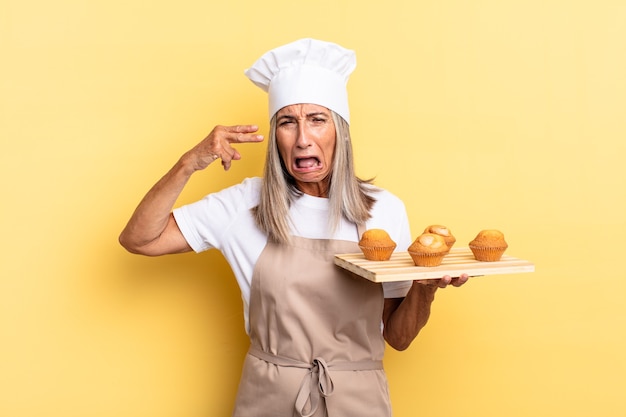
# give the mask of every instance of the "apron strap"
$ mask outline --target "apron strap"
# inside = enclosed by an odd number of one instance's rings
[[[366,231],[366,227],[365,223],[360,223],[356,224],[358,238],[357,241],[360,240],[360,239],[365,231]]]
[[[296,398],[295,407],[300,417],[311,417],[317,410],[322,397],[327,397],[333,394],[334,388],[334,384],[329,370],[338,371],[349,371],[382,370],[383,366],[382,361],[340,361],[327,363],[323,358],[314,358],[311,363],[303,362],[269,353],[254,345],[249,348],[248,354],[275,365],[285,367],[294,367],[309,370],[303,379]],[[305,411],[309,403],[308,411]]]

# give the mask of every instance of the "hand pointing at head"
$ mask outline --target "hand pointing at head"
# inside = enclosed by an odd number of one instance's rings
[[[259,126],[253,125],[222,126],[218,125],[199,143],[183,156],[187,166],[193,171],[203,170],[216,160],[221,159],[225,170],[229,169],[233,160],[238,160],[242,157],[232,144],[237,143],[260,142],[264,139],[262,135],[256,134]]]

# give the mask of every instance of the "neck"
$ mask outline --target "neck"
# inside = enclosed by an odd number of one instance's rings
[[[328,180],[324,180],[324,181],[312,183],[304,182],[297,182],[296,185],[299,190],[304,193],[315,197],[328,198],[329,184]]]

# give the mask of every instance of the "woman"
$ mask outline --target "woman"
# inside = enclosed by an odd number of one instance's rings
[[[271,124],[264,177],[254,178],[213,194],[196,203],[173,210],[174,203],[192,174],[220,159],[225,170],[240,156],[231,144],[263,141],[255,125],[217,126],[204,140],[182,156],[172,169],[145,195],[119,239],[127,250],[149,256],[219,248],[230,263],[242,291],[246,329],[252,344],[246,357],[234,411],[234,416],[390,416],[391,412],[386,378],[382,367],[385,339],[394,349],[405,350],[426,323],[437,287],[460,286],[469,279],[465,273],[458,278],[444,277],[428,285],[418,282],[376,284],[354,276],[333,264],[335,253],[359,252],[357,241],[366,228],[384,228],[402,249],[412,243],[404,204],[391,194],[355,177],[350,134],[346,82],[356,64],[354,53],[335,44],[305,38],[266,53],[245,73],[254,83],[268,92]]]

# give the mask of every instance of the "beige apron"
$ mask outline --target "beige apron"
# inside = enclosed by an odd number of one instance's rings
[[[268,242],[254,269],[251,287],[250,310],[250,331],[251,347],[245,359],[233,417],[290,417],[294,416],[367,417],[380,417],[391,416],[387,382],[382,363],[385,346],[380,327],[384,300],[381,286],[358,277],[334,265],[334,254],[360,251],[356,242],[293,237],[292,244],[285,245]]]

